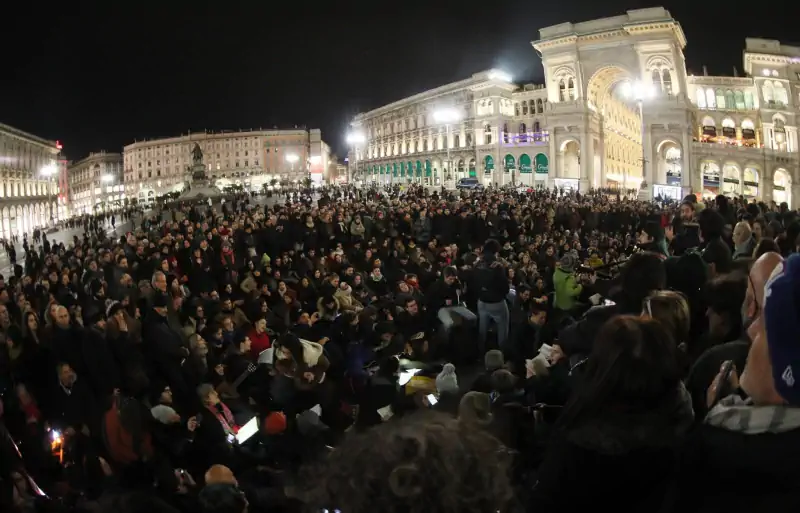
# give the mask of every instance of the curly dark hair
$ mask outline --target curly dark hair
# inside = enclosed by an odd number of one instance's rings
[[[486,513],[507,512],[514,509],[514,497],[510,477],[511,457],[502,445],[485,430],[459,422],[450,415],[429,411],[422,411],[406,417],[389,421],[365,432],[349,436],[322,462],[306,470],[304,501],[314,511],[337,509],[347,513],[363,513],[379,511],[383,513]]]

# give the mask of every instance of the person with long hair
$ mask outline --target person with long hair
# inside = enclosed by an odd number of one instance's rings
[[[577,511],[607,507],[625,511],[656,511],[664,499],[684,434],[691,425],[693,418],[690,399],[681,382],[677,345],[667,329],[657,320],[631,316],[617,316],[608,321],[599,331],[582,376],[557,423],[552,442],[548,447],[531,498],[530,511]]]

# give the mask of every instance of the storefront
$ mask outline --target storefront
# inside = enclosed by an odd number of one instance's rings
[[[682,200],[682,191],[680,186],[669,185],[659,184],[653,184],[653,198],[666,198],[678,201]]]
[[[554,187],[560,189],[562,188],[567,191],[579,191],[579,179],[554,178],[553,181]]]
[[[532,185],[532,160],[528,154],[523,153],[519,156],[518,163],[519,171],[520,175],[519,178],[519,182],[526,185]]]
[[[535,167],[534,179],[536,183],[535,185],[540,185],[545,186],[548,178],[549,170],[549,161],[548,156],[542,153],[538,153],[534,159],[534,169]]]

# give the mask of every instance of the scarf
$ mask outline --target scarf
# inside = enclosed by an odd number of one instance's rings
[[[219,407],[207,406],[207,409],[215,416],[222,426],[227,436],[230,435],[236,435],[239,428],[235,423],[234,417],[228,407],[224,403],[220,402]]]
[[[737,395],[731,395],[723,399],[709,411],[704,421],[705,424],[735,432],[747,434],[782,433],[800,428],[800,408],[793,407],[786,405],[768,405],[760,406],[754,405],[751,399],[744,400]]]

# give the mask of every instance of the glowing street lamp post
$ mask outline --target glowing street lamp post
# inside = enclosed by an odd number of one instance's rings
[[[462,115],[456,108],[443,108],[434,112],[433,116],[435,121],[438,123],[444,123],[446,127],[447,170],[446,180],[452,188],[454,186],[455,176],[452,169],[452,165],[450,153],[450,130],[451,124],[454,124],[458,122],[462,119]]]
[[[347,183],[350,184],[354,174],[351,168],[355,168],[356,174],[358,170],[357,164],[358,160],[358,147],[366,142],[366,138],[362,132],[351,132],[347,134],[346,139],[347,144],[353,148],[354,160],[348,167]]]

